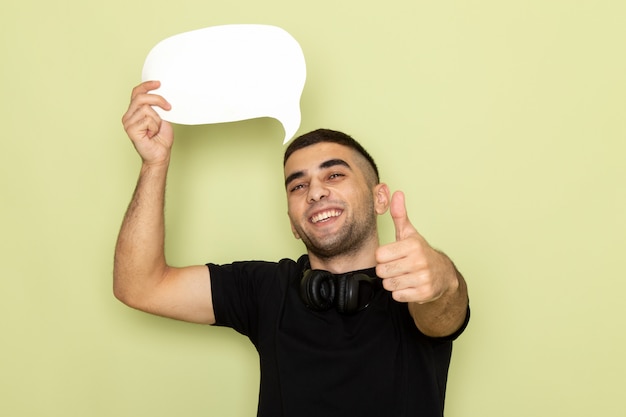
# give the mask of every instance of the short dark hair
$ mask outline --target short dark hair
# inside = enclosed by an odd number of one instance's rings
[[[325,142],[329,142],[339,144],[354,150],[364,157],[371,167],[375,175],[376,183],[380,182],[378,167],[372,157],[363,147],[363,146],[350,136],[342,132],[328,129],[318,129],[302,135],[292,141],[285,151],[283,165],[285,165],[289,157],[296,151],[312,145]]]

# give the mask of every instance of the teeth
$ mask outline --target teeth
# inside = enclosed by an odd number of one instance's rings
[[[311,218],[312,223],[317,223],[328,219],[332,217],[337,217],[341,214],[341,210],[329,210],[317,214]]]

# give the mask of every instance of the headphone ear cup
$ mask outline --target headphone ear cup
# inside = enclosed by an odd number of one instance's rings
[[[309,270],[305,271],[300,283],[300,296],[305,305],[311,309],[319,311],[324,311],[329,309],[335,304],[336,292],[334,277],[330,272],[319,270]]]
[[[337,278],[337,299],[336,308],[339,313],[350,314],[356,312],[358,308],[358,288],[359,284],[357,280],[353,279],[354,277],[350,275],[342,275]]]
[[[365,274],[359,273],[352,275],[346,275],[339,277],[338,282],[337,309],[340,313],[353,314],[367,307],[370,303],[367,299],[371,298],[372,290],[372,285],[375,279]]]

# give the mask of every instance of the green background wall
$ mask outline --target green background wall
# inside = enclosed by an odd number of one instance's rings
[[[455,346],[448,391],[447,417],[622,416],[626,369],[624,253],[626,249],[626,53],[626,2],[605,0],[507,2],[491,0],[430,2],[418,0],[297,2],[290,0],[211,2],[206,0],[89,2],[20,0],[4,4],[0,16],[0,237],[0,416],[254,416],[258,384],[257,357],[247,340],[228,329],[214,329],[150,316],[125,307],[114,299],[111,289],[112,256],[117,231],[135,183],[140,162],[119,123],[148,52],[158,41],[175,34],[208,26],[232,23],[264,23],[283,27],[300,42],[307,60],[308,76],[302,100],[302,132],[323,126],[354,134],[377,158],[387,184],[407,193],[410,218],[426,238],[453,258],[469,281],[473,311],[472,325]],[[273,119],[262,119],[214,126],[178,127],[167,203],[168,258],[175,265],[298,256],[304,248],[291,237],[281,183],[282,126]],[[393,239],[392,222],[386,216],[380,224],[384,241]]]

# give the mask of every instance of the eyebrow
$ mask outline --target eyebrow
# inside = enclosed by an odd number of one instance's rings
[[[330,168],[336,166],[342,166],[346,167],[351,170],[352,170],[351,166],[347,162],[342,159],[337,158],[335,159],[331,159],[323,162],[319,165],[319,169],[325,169]],[[297,171],[288,176],[285,181],[285,188],[290,183],[295,180],[304,176],[306,171],[302,170],[301,171]]]

